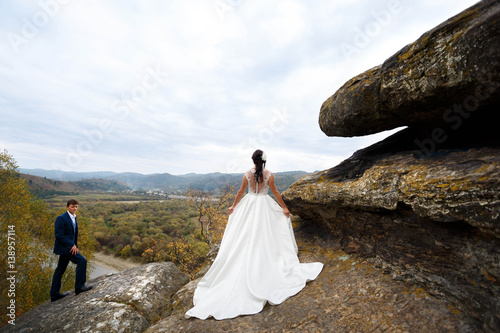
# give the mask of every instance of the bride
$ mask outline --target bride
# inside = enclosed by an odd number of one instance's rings
[[[211,316],[218,320],[233,318],[242,315],[256,314],[261,311],[267,302],[273,305],[280,304],[303,289],[307,281],[314,280],[323,268],[323,263],[300,263],[297,256],[298,251],[291,224],[289,211],[275,185],[273,173],[265,169],[266,155],[260,150],[256,150],[252,156],[255,167],[244,174],[241,187],[232,206],[228,208],[230,214],[218,254],[210,269],[197,285],[193,299],[194,307],[185,313],[185,318],[196,317],[204,320]],[[279,205],[267,194],[270,188]],[[248,194],[243,197],[244,192],[248,186]]]

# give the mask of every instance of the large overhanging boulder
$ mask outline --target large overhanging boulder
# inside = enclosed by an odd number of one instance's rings
[[[472,112],[480,111],[481,107],[500,101],[500,94],[497,88],[500,81],[500,2],[492,0],[484,0],[448,20],[424,34],[415,42],[405,47],[381,64],[349,80],[332,96],[323,103],[318,121],[323,132],[329,136],[339,136],[346,137],[367,135],[403,126],[435,125],[443,122],[455,126]]]
[[[324,225],[345,251],[376,260],[400,279],[419,284],[432,293],[453,301],[460,311],[480,322],[484,332],[498,332],[500,325],[499,283],[500,279],[500,186],[500,134],[497,121],[500,104],[500,1],[484,0],[429,31],[414,43],[407,46],[383,63],[351,79],[322,105],[319,120],[321,128],[328,136],[361,136],[403,126],[407,128],[378,143],[356,152],[349,158],[333,168],[303,177],[283,193],[283,198],[291,212],[305,220]]]

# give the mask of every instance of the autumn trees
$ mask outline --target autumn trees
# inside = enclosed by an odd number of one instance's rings
[[[98,249],[105,252],[110,252],[125,259],[130,258],[141,258],[146,262],[170,261],[174,263],[183,271],[193,276],[203,264],[207,253],[222,237],[227,220],[227,208],[232,201],[232,188],[226,187],[215,194],[191,189],[184,198],[145,202],[125,203],[99,203],[92,205],[83,205],[79,210],[79,214],[89,219],[91,233],[96,239]]]
[[[15,317],[49,299],[49,292],[54,268],[57,257],[52,252],[54,241],[54,222],[56,215],[50,211],[42,201],[36,200],[29,190],[25,180],[19,176],[18,168],[12,156],[4,150],[0,152],[0,228],[1,232],[0,251],[1,264],[0,279],[0,308],[5,309],[12,304]],[[84,221],[78,220],[82,230],[79,245],[87,258],[92,257],[92,240],[85,231]],[[74,270],[68,270],[63,279],[63,290],[73,289],[74,281]],[[9,318],[3,315],[1,323],[5,324]]]
[[[190,199],[190,203],[196,212],[198,221],[200,226],[202,240],[206,242],[211,249],[216,243],[222,239],[228,216],[227,209],[231,203],[234,197],[234,187],[228,185],[221,189],[219,195],[215,195],[211,193],[204,192],[200,190],[194,189],[188,191],[187,195]]]
[[[194,210],[199,227],[194,233],[180,237],[175,237],[171,238],[167,241],[161,241],[157,242],[143,253],[143,257],[148,261],[172,261],[184,272],[193,277],[201,267],[204,262],[205,257],[209,250],[217,244],[222,238],[227,221],[227,208],[232,201],[234,188],[227,186],[220,190],[218,195],[194,189],[187,191],[188,204]]]

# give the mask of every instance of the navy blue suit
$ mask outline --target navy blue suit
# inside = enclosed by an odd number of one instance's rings
[[[60,292],[61,284],[61,280],[69,262],[70,261],[77,265],[76,272],[75,289],[79,289],[85,286],[87,260],[79,253],[75,255],[70,254],[70,250],[75,244],[78,248],[77,242],[78,234],[78,224],[76,223],[74,228],[70,215],[67,211],[65,213],[57,217],[55,223],[55,236],[54,253],[59,256],[58,265],[54,273],[50,294],[52,298]]]

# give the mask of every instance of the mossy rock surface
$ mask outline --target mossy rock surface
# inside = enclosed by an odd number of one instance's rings
[[[424,34],[415,42],[406,46],[379,66],[370,69],[346,82],[342,87],[323,103],[319,118],[320,128],[329,136],[341,136],[346,137],[367,135],[403,126],[420,126],[424,124],[438,124],[470,112],[472,108],[475,113],[483,107],[500,102],[500,58],[497,53],[500,48],[500,2],[492,0],[483,0]],[[455,110],[455,105],[462,105],[462,114]]]

